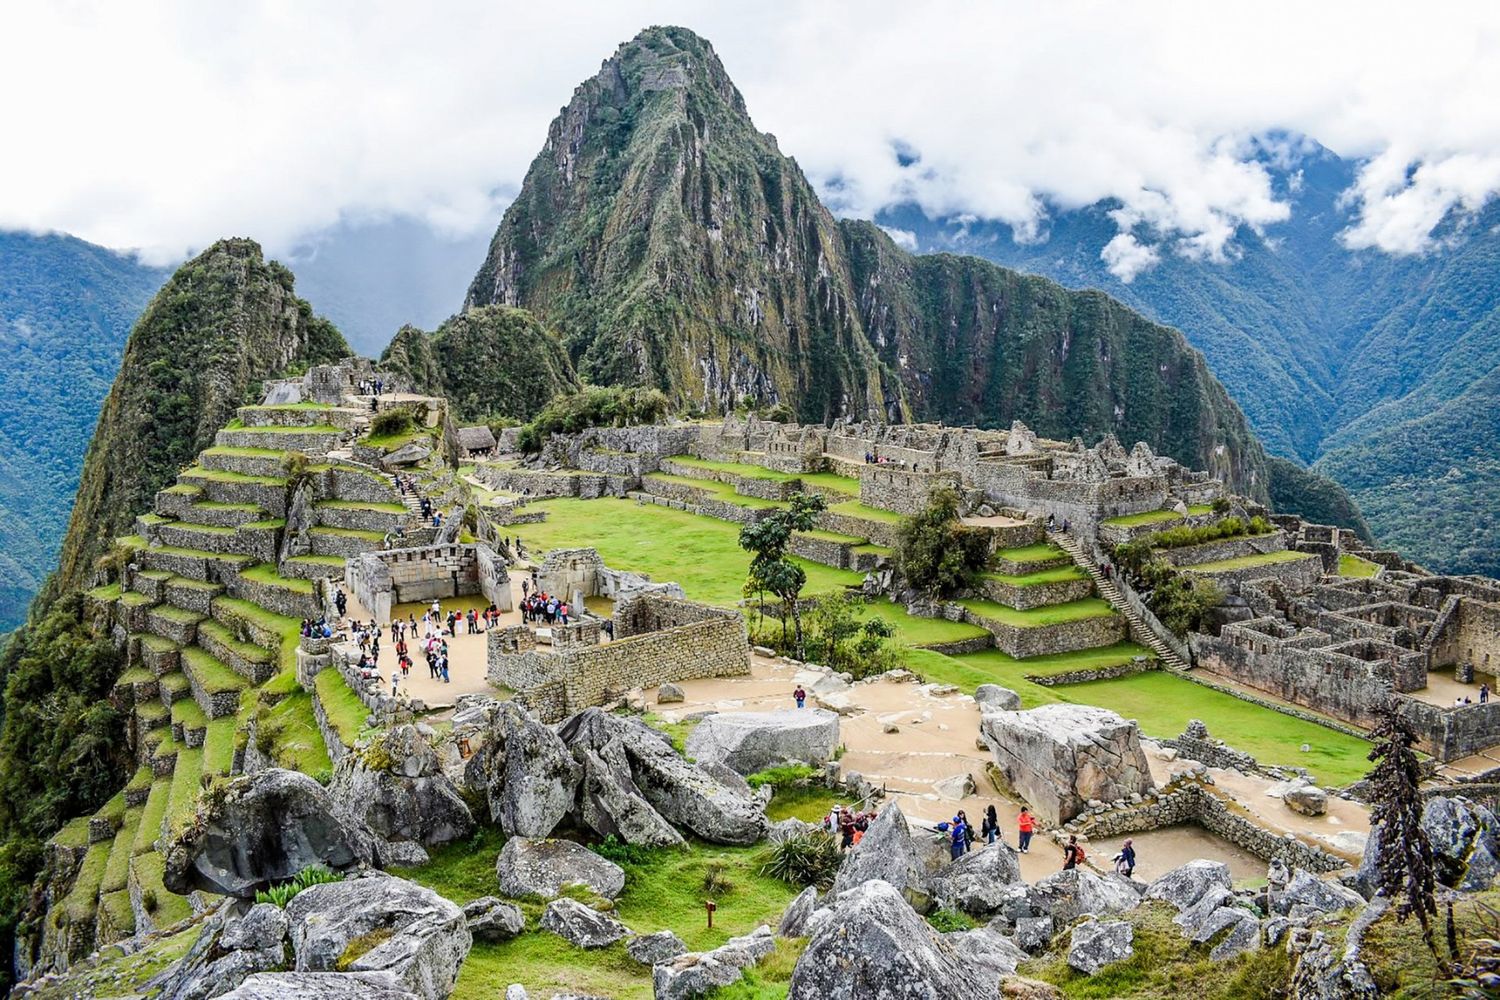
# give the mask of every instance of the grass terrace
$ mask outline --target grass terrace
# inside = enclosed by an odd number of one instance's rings
[[[1134,527],[1180,520],[1184,517],[1173,510],[1155,510],[1128,515],[1123,515],[1106,519],[1102,523],[1106,525],[1122,527]],[[1212,505],[1194,505],[1187,508],[1187,516],[1202,516],[1212,513]]]
[[[1039,562],[1047,560],[1064,560],[1069,558],[1061,548],[1050,542],[1041,542],[1031,545],[998,550],[994,553],[996,558],[1020,563],[1031,562]]]
[[[858,497],[860,487],[857,479],[830,472],[820,472],[816,473],[804,473],[797,476],[805,486],[815,486],[854,497]]]
[[[284,477],[257,476],[228,471],[212,470],[206,470],[196,466],[182,473],[183,478],[199,479],[216,482],[250,484],[278,487],[285,486],[286,481]]]
[[[318,508],[355,511],[377,511],[398,514],[405,514],[409,512],[403,504],[391,502],[329,500],[318,502],[314,505]]]
[[[381,532],[358,529],[351,529],[320,525],[309,529],[311,534],[323,534],[333,536],[356,538],[378,544],[384,541],[385,535]]]
[[[241,570],[240,575],[248,580],[305,594],[313,594],[313,585],[310,581],[279,576],[276,565],[271,563],[262,563]]]
[[[1376,563],[1355,555],[1347,554],[1341,554],[1338,567],[1339,576],[1358,578],[1365,578],[1374,577],[1381,567]]]
[[[1318,558],[1312,554],[1289,550],[1253,554],[1240,557],[1185,566],[1180,569],[1200,573],[1210,573],[1231,571],[1261,566],[1294,562]]]
[[[335,668],[326,668],[317,674],[314,681],[316,694],[329,722],[345,746],[354,746],[364,728],[369,711]]]
[[[1011,586],[1023,587],[1081,580],[1087,578],[1086,572],[1076,565],[1071,564],[1050,568],[1021,576],[1009,575],[993,572],[983,574],[984,578],[992,579]]]
[[[217,606],[240,618],[281,636],[279,664],[284,673],[295,671],[295,652],[300,639],[301,624],[299,620],[274,613],[252,602],[237,598],[219,597],[216,601]]]
[[[705,480],[665,473],[652,473],[642,478],[648,481],[667,483],[699,489],[713,498],[750,509],[760,509],[783,508],[788,506],[782,502],[754,497],[745,496],[736,492],[731,484],[712,480]]]
[[[313,435],[342,434],[345,429],[329,424],[318,424],[299,426],[292,425],[286,426],[279,425],[265,426],[242,426],[235,429],[249,433],[271,433],[301,435]]]
[[[830,512],[868,520],[891,524],[900,524],[904,516],[896,512],[868,506],[856,500],[831,505],[828,508]]]
[[[243,409],[261,411],[294,411],[317,410],[330,410],[334,408],[333,404],[309,401],[302,401],[294,403],[262,404],[248,405],[240,408]]]
[[[271,755],[280,766],[292,768],[316,777],[331,772],[332,766],[322,734],[317,725],[312,706],[312,694],[298,689],[272,705],[262,705],[257,712],[259,735],[270,740]],[[269,688],[281,681],[279,677],[264,685]]]
[[[957,602],[960,606],[978,615],[1013,626],[1025,628],[1041,627],[1088,619],[1113,616],[1117,612],[1105,601],[1098,598],[1088,598],[1080,600],[1022,611],[992,601],[976,599],[964,599]]]
[[[747,478],[768,480],[778,482],[788,482],[806,477],[795,474],[780,473],[757,465],[710,460],[688,455],[670,456],[670,461],[686,466],[741,476]]]

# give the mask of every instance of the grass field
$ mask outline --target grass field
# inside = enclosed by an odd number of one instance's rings
[[[1079,600],[1022,611],[991,601],[975,599],[964,599],[956,603],[978,615],[1016,627],[1033,628],[1082,620],[1110,616],[1116,613],[1107,601],[1097,598],[1087,598]]]
[[[1039,562],[1049,560],[1067,560],[1068,556],[1062,549],[1050,542],[1041,542],[1032,545],[999,550],[995,554],[996,558],[1020,563],[1031,562]]]
[[[852,500],[841,503],[833,504],[828,507],[830,512],[867,520],[891,524],[900,524],[903,518],[901,514],[895,512],[868,506],[856,500]]]
[[[545,522],[515,526],[530,556],[538,559],[552,548],[593,546],[611,567],[645,573],[654,580],[679,582],[691,599],[726,607],[736,606],[743,597],[742,588],[750,557],[738,544],[738,525],[669,508],[611,499],[592,500],[554,499],[532,505],[550,512]],[[890,602],[871,607],[897,629],[899,641],[913,646],[960,641],[984,635],[983,629],[965,623],[915,617]],[[795,559],[807,574],[806,595],[825,594],[860,585],[862,574]]]
[[[738,463],[710,460],[688,455],[671,456],[670,461],[690,467],[736,475],[748,478],[767,480],[777,482],[787,482],[801,478],[797,475],[777,472],[760,466]]]
[[[806,486],[815,486],[855,497],[859,496],[859,480],[830,472],[800,474],[797,478]]]
[[[1363,578],[1374,577],[1380,568],[1378,564],[1354,555],[1344,554],[1340,556],[1338,569],[1340,575],[1346,577]]]
[[[651,473],[643,478],[647,483],[654,481],[700,489],[715,499],[752,509],[785,508],[787,503],[742,495],[736,492],[731,484],[713,480],[697,479],[665,473]]]
[[[1288,550],[1274,552],[1259,553],[1228,559],[1189,565],[1181,568],[1195,572],[1208,573],[1236,570],[1260,566],[1300,561],[1317,557],[1312,554]]]
[[[1087,575],[1082,568],[1072,564],[1068,564],[1018,576],[993,572],[984,574],[985,577],[1012,586],[1023,587],[1060,582],[1067,582],[1085,579]]]

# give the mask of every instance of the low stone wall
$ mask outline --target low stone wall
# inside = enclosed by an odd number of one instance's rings
[[[1127,630],[1125,620],[1118,614],[1049,625],[1032,627],[1015,626],[983,615],[958,605],[946,605],[944,617],[965,621],[986,629],[994,638],[994,645],[1009,655],[1019,659],[1112,645],[1125,639]],[[947,609],[957,609],[955,614]]]
[[[326,503],[314,504],[314,511],[319,525],[344,529],[374,532],[385,534],[396,532],[404,526],[410,516],[406,511],[398,512],[365,507],[344,507]]]
[[[816,527],[829,532],[863,538],[875,544],[891,548],[896,547],[899,525],[892,523],[865,519],[830,511],[823,511],[817,515]]]
[[[1094,810],[1063,826],[1055,836],[1061,840],[1071,833],[1097,840],[1145,832],[1191,823],[1195,824],[1267,861],[1280,858],[1290,866],[1320,873],[1330,873],[1350,866],[1350,862],[1290,834],[1279,834],[1261,827],[1205,786],[1186,777],[1142,797],[1142,801],[1117,808]]]
[[[1039,543],[1045,539],[1045,530],[1040,519],[1027,519],[1025,523],[1013,525],[985,525],[981,527],[991,535],[993,549],[998,550],[1024,547]]]
[[[388,478],[373,469],[367,469],[334,466],[320,476],[317,493],[319,498],[369,502],[400,502],[399,496]]]
[[[804,534],[798,533],[791,537],[788,547],[788,552],[793,555],[817,563],[839,569],[851,568],[851,550],[854,543],[843,543]]]
[[[1145,657],[1137,657],[1125,663],[1091,669],[1044,675],[1023,675],[1030,681],[1044,687],[1057,687],[1103,680],[1109,680],[1160,668],[1159,662]]]
[[[231,583],[231,589],[235,596],[249,601],[280,615],[296,619],[320,617],[323,610],[315,592],[307,593],[239,576]]]
[[[994,571],[1004,575],[1022,576],[1063,565],[1069,564],[1073,561],[1065,552],[1059,551],[1056,555],[1040,559],[1019,561],[997,556],[993,561]]]
[[[1180,568],[1185,568],[1200,564],[1245,557],[1250,555],[1284,551],[1287,547],[1287,533],[1278,530],[1266,534],[1241,536],[1175,548],[1158,550],[1163,558],[1169,563]]]
[[[525,469],[503,468],[481,464],[477,473],[479,478],[497,490],[533,497],[575,497],[581,495],[581,482],[585,477],[577,474]]]
[[[331,764],[336,768],[343,758],[349,753],[352,748],[345,746],[329,720],[315,688],[310,688],[313,716],[324,741]]]
[[[577,644],[546,651],[524,641],[518,644],[511,630],[492,630],[488,635],[488,677],[491,683],[516,690],[518,699],[547,721],[557,721],[584,708],[602,704],[629,689],[655,687],[663,683],[707,677],[737,676],[749,674],[749,649],[745,621],[739,613],[713,609],[698,621],[631,635],[637,609],[626,609],[627,615],[616,627],[616,639],[600,645]],[[653,594],[631,599],[661,601]],[[697,614],[697,610],[685,610],[682,614]]]
[[[280,518],[286,516],[287,505],[286,486],[279,484],[235,480],[229,481],[183,475],[180,479],[181,483],[199,487],[202,491],[202,496],[194,499],[236,504],[253,504],[264,508],[270,517]]]
[[[1403,696],[1400,700],[1402,714],[1413,722],[1424,742],[1424,748],[1441,762],[1455,760],[1500,744],[1500,702],[1477,703],[1461,706],[1438,706]]]
[[[1238,569],[1204,572],[1193,566],[1183,567],[1188,570],[1210,579],[1229,594],[1238,593],[1242,585],[1256,580],[1275,579],[1294,591],[1300,591],[1316,583],[1323,575],[1322,561],[1316,556],[1310,555],[1302,559],[1249,566]]]
[[[1232,748],[1222,741],[1211,737],[1207,728],[1200,720],[1192,720],[1183,734],[1174,739],[1161,741],[1162,745],[1176,748],[1180,756],[1193,759],[1212,767],[1236,770],[1246,773],[1266,773],[1264,769],[1252,755]]]
[[[987,576],[981,578],[980,589],[983,597],[1019,610],[1027,610],[1084,599],[1094,595],[1094,583],[1087,577],[1075,580],[1019,586]]]

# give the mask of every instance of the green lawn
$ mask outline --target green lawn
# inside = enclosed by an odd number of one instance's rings
[[[670,456],[670,461],[686,466],[736,475],[747,478],[768,480],[778,482],[787,482],[805,477],[793,474],[780,473],[760,466],[704,459],[689,455]]]
[[[1088,619],[1111,616],[1116,613],[1109,603],[1099,598],[1088,598],[1079,600],[1022,611],[991,601],[975,599],[964,599],[956,603],[978,615],[1010,625],[1026,628],[1040,627]]]
[[[1049,676],[1124,664],[1136,657],[1152,655],[1146,648],[1127,641],[1108,646],[1021,659],[1014,658],[998,649],[985,650],[960,657],[963,662],[993,670],[997,677],[1004,678],[995,682],[1008,686],[1008,680],[1034,676]]]
[[[815,529],[804,532],[797,532],[798,535],[829,542],[836,544],[847,544],[853,546],[859,546],[864,544],[866,540],[860,537],[846,535],[828,531]]]
[[[243,569],[239,575],[248,580],[305,594],[313,594],[313,585],[311,581],[279,576],[276,565],[272,563],[262,563]]]
[[[1020,563],[1033,562],[1039,562],[1047,560],[1065,560],[1069,558],[1062,549],[1050,542],[1042,542],[1031,545],[999,550],[995,554],[996,558]]]
[[[735,492],[731,484],[713,480],[697,479],[665,473],[651,473],[644,477],[647,482],[654,481],[699,489],[716,499],[751,509],[783,508],[788,505],[782,502],[747,496]]]
[[[1366,578],[1375,576],[1381,566],[1377,564],[1358,556],[1347,554],[1341,554],[1339,562],[1339,575],[1347,577]]]
[[[241,426],[238,430],[252,434],[286,434],[307,435],[342,434],[344,429],[333,425],[322,424],[323,425],[290,426]]]
[[[374,511],[398,514],[407,514],[408,510],[403,504],[391,502],[327,500],[317,502],[314,506],[318,509],[332,509],[350,511]]]
[[[855,497],[859,495],[859,480],[831,472],[804,473],[796,477],[806,486],[816,486]]]
[[[852,517],[891,524],[900,524],[903,520],[903,515],[895,512],[868,506],[856,500],[853,500],[831,505],[828,509],[832,512]]]
[[[1228,559],[1189,565],[1181,568],[1195,572],[1208,573],[1237,570],[1259,566],[1286,563],[1318,558],[1312,554],[1289,550],[1259,553]]]
[[[1087,575],[1083,569],[1073,564],[1068,564],[1018,576],[991,572],[983,575],[987,578],[1012,586],[1023,587],[1062,582],[1067,582],[1085,579]]]
[[[1248,702],[1160,670],[1127,677],[1069,686],[1056,690],[1065,701],[1102,706],[1139,722],[1143,735],[1166,738],[1179,735],[1192,718],[1205,721],[1212,736],[1256,757],[1261,763],[1306,767],[1320,783],[1341,787],[1364,776],[1371,766],[1365,758],[1371,745],[1366,741]],[[1303,743],[1310,745],[1310,753],[1299,752]]]
[[[270,707],[263,707],[258,710],[259,733],[271,740],[271,755],[278,765],[295,769],[316,777],[332,769],[324,740],[313,713],[312,695],[299,689]]]
[[[357,741],[369,715],[369,711],[353,690],[347,684],[337,669],[325,667],[314,679],[316,693],[330,723],[345,746],[352,747]]]

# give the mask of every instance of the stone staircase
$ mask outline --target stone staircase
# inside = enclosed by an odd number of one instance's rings
[[[1069,533],[1054,530],[1046,532],[1048,539],[1068,554],[1091,578],[1098,594],[1125,618],[1132,638],[1152,651],[1165,665],[1174,670],[1187,671],[1191,667],[1173,648],[1161,639],[1132,606],[1114,580],[1104,576],[1095,562],[1077,539]]]
[[[421,515],[421,508],[420,495],[414,492],[410,493],[402,492],[398,484],[396,476],[393,474],[389,476],[393,489],[399,497],[401,502],[413,516],[420,519]]]

